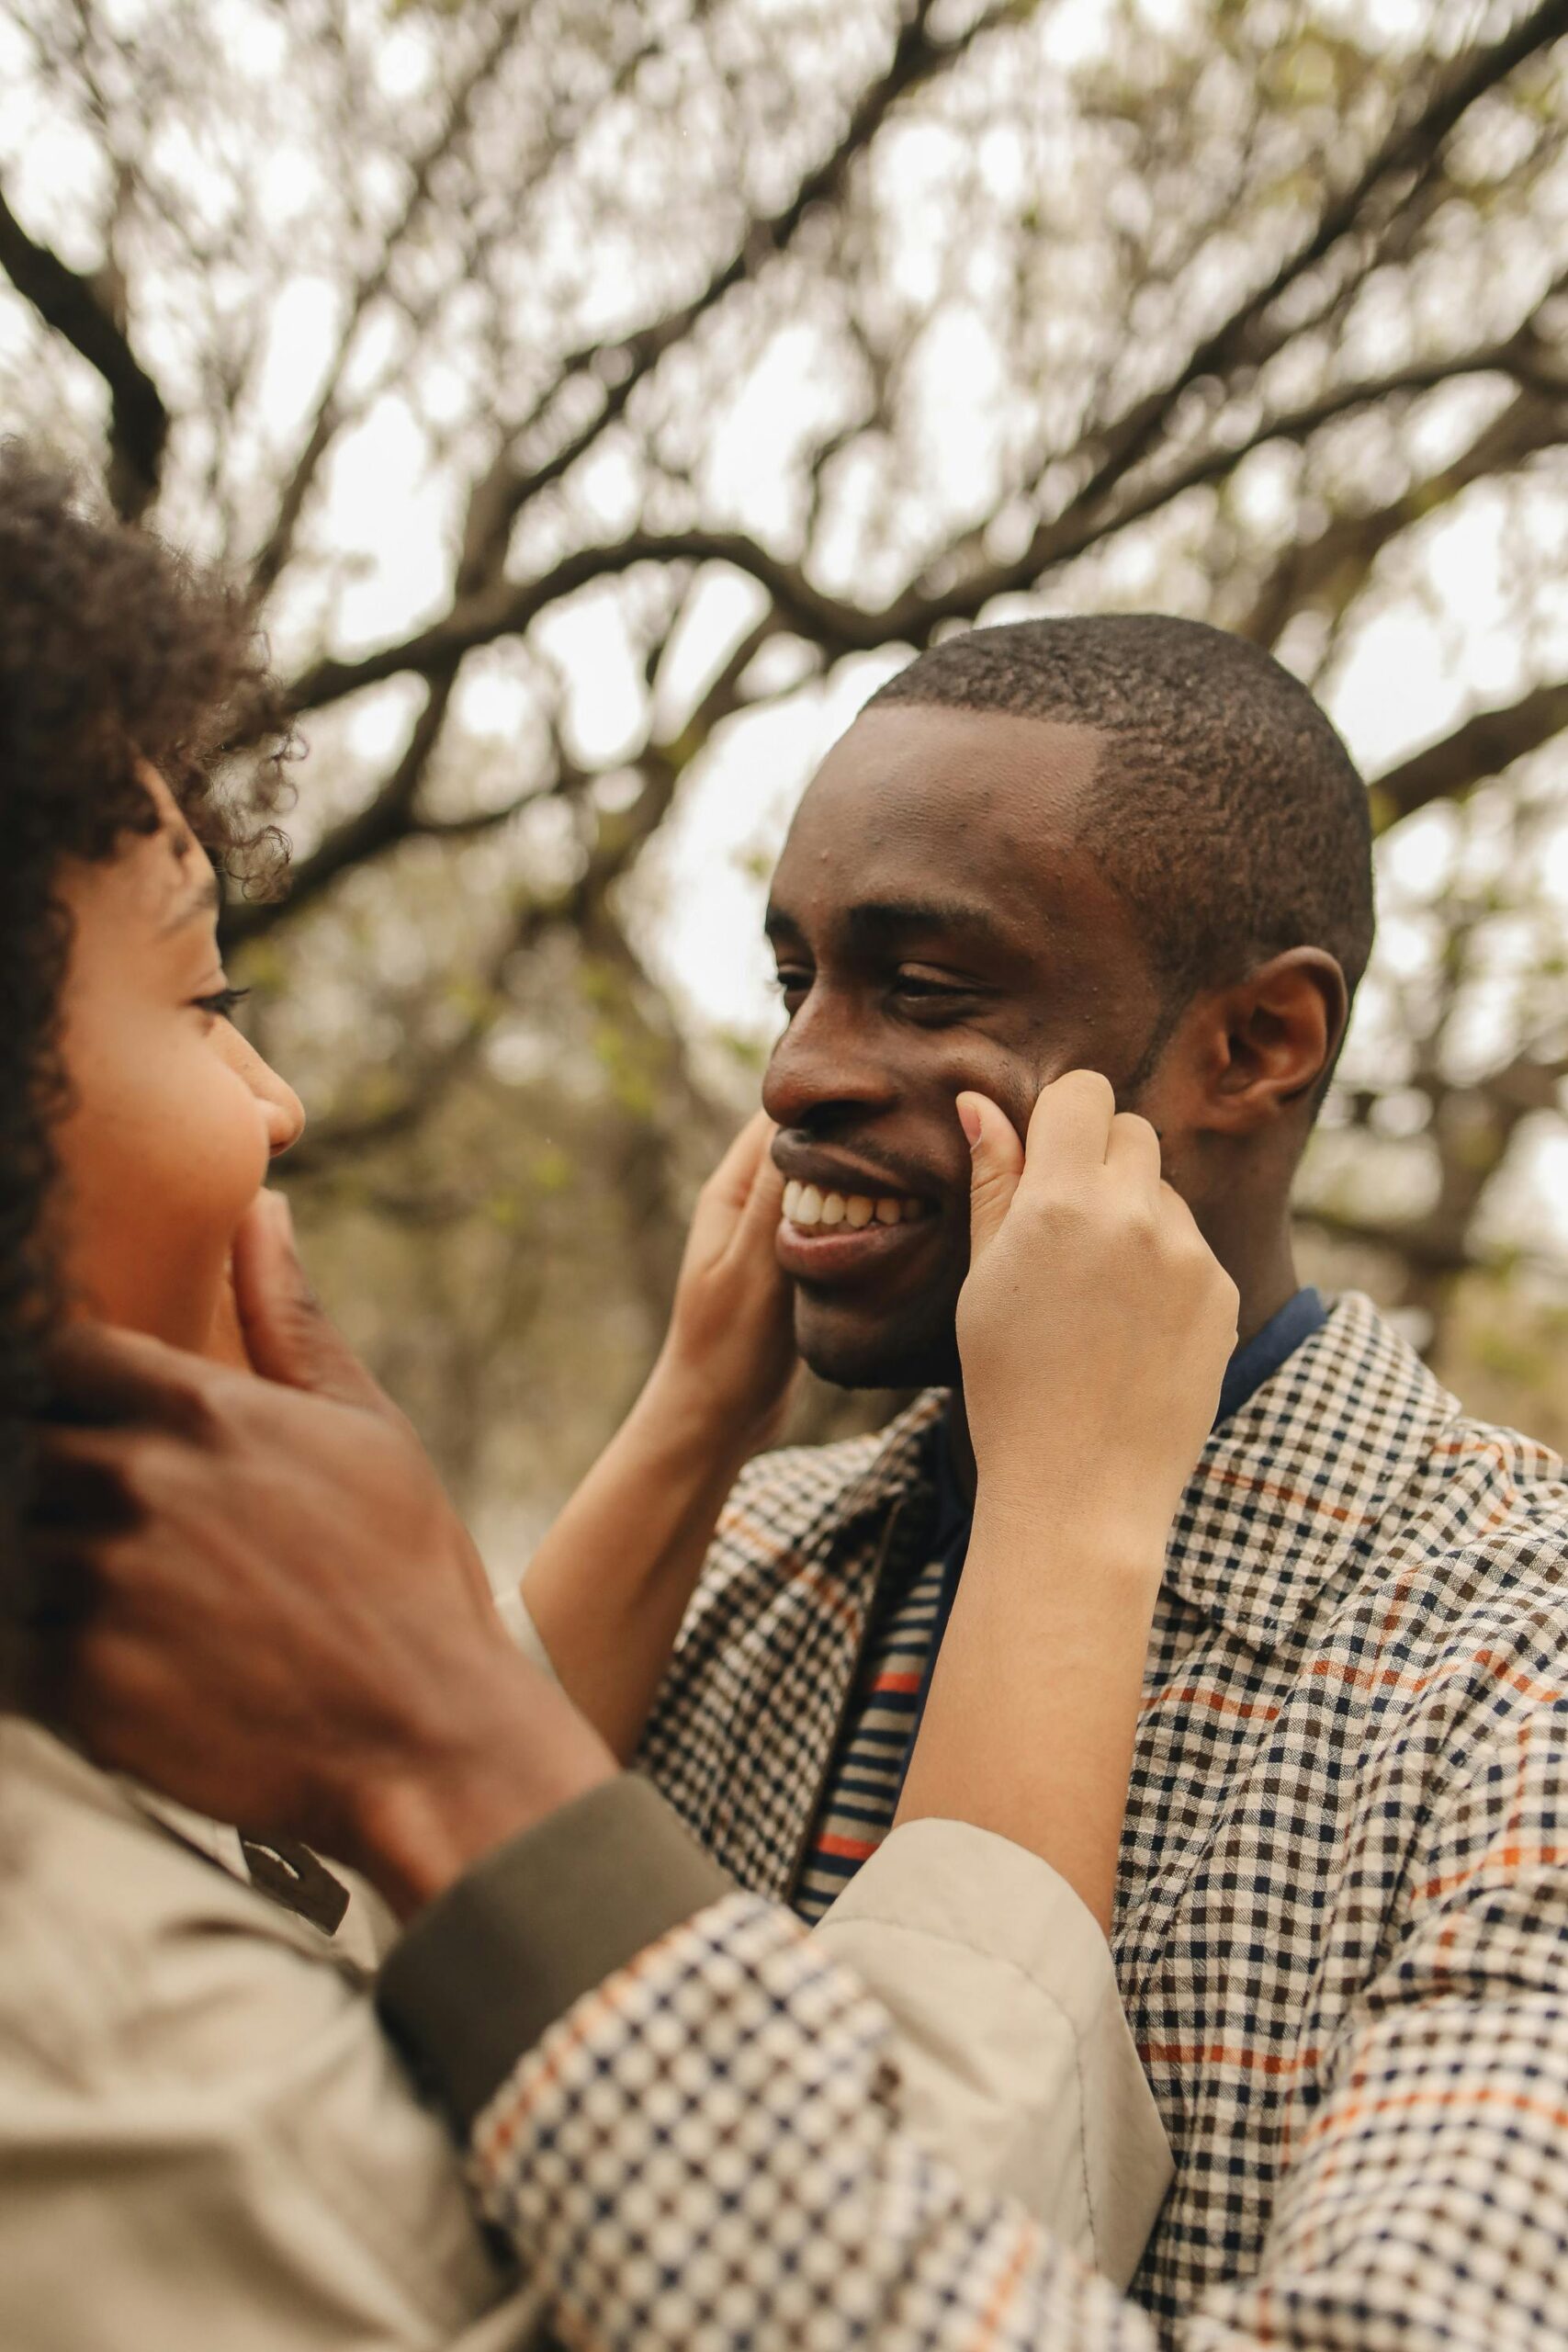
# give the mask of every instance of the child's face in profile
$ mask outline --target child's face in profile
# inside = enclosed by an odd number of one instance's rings
[[[66,861],[55,888],[75,927],[62,999],[62,1048],[71,1100],[55,1140],[62,1179],[52,1207],[52,1237],[71,1307],[192,1350],[210,1348],[222,1329],[230,1250],[237,1226],[264,1181],[269,1159],[297,1140],[305,1121],[298,1098],[245,1042],[220,1009],[226,984],[216,939],[217,898],[211,868],[164,782],[148,771],[144,779],[161,819],[155,833],[130,833],[107,861]]]

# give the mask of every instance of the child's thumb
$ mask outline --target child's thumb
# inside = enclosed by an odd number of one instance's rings
[[[965,1092],[956,1097],[958,1115],[970,1143],[972,1157],[971,1212],[971,1258],[973,1262],[994,1238],[1005,1217],[1024,1167],[1024,1148],[1011,1125],[998,1105],[978,1093]]]

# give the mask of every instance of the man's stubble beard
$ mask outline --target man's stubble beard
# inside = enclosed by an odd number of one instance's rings
[[[795,1337],[801,1356],[814,1374],[841,1388],[905,1390],[960,1385],[961,1370],[954,1323],[955,1299],[911,1302],[874,1327],[859,1330],[847,1317],[822,1311],[797,1285],[795,1304]]]

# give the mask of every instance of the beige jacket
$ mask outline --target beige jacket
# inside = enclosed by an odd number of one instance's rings
[[[378,2023],[370,1976],[392,1923],[362,1886],[332,1939],[248,1884],[235,1836],[107,1777],[39,1730],[0,1724],[0,2343],[10,2352],[200,2346],[202,2352],[489,2352],[537,2341],[541,2303],[476,2225],[449,2132],[418,2098]],[[1092,1925],[1048,1874],[1000,1842],[932,1823],[867,1868],[820,1937],[896,2011],[908,2125],[979,2180],[1005,2185],[1125,2278],[1165,2187],[1167,2159]],[[525,2037],[604,1974],[604,1917],[577,1926],[523,1878],[525,1915],[543,1921],[534,1957],[554,1989]],[[473,1967],[453,2007],[486,2001],[482,1968],[459,1938],[441,1969]],[[704,1874],[671,1898],[671,1923],[720,1889]],[[633,1951],[667,1923],[663,1917],[627,1928]],[[783,2024],[807,2048],[815,2028],[806,2013]],[[531,2253],[521,2223],[513,2233],[524,2271]]]

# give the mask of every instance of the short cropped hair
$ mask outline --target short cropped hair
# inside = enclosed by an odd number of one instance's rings
[[[1304,944],[1326,949],[1339,962],[1352,997],[1369,961],[1374,929],[1370,810],[1366,786],[1330,721],[1303,685],[1257,645],[1202,623],[1157,614],[1043,618],[974,630],[940,641],[881,688],[871,704],[920,703],[1084,725],[1108,738],[1084,804],[1080,834],[1140,921],[1152,967],[1172,1017],[1202,987],[1225,985],[1270,956]]]

